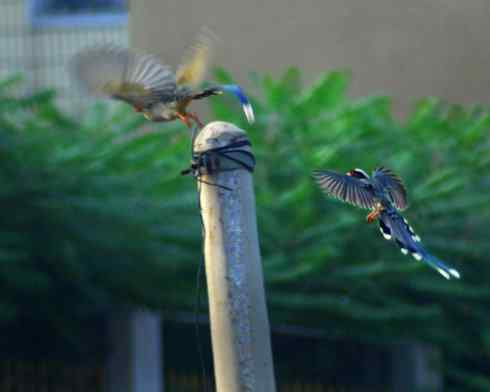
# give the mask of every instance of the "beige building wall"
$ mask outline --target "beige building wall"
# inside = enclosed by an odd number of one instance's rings
[[[490,95],[488,76],[490,69],[490,0],[295,0],[132,0],[130,4],[130,40],[133,46],[162,55],[165,61],[175,64],[202,25],[209,25],[222,39],[215,62],[231,70],[238,82],[249,85],[248,74],[252,71],[267,72],[278,76],[288,65],[296,65],[304,70],[306,81],[311,81],[322,72],[336,68],[347,68],[353,71],[352,95],[383,93],[394,96],[397,107],[404,108],[417,97],[430,95],[445,97],[454,102],[488,102]]]

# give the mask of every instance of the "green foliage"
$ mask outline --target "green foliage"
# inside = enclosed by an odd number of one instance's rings
[[[168,127],[152,128],[122,105],[112,108],[96,105],[78,121],[60,112],[54,103],[52,92],[43,91],[16,99],[9,91],[10,83],[4,83],[0,91],[0,201],[4,215],[0,222],[0,283],[3,293],[0,303],[0,326],[6,328],[28,323],[41,323],[44,329],[64,334],[69,342],[84,341],[78,338],[88,333],[100,335],[101,331],[87,331],[85,320],[98,317],[102,314],[119,306],[142,305],[163,308],[181,308],[193,303],[194,283],[193,275],[198,262],[200,222],[195,206],[194,183],[189,179],[180,178],[179,173],[188,160],[189,138],[180,128]]]
[[[490,355],[487,310],[490,292],[484,278],[489,271],[484,258],[490,251],[488,239],[490,171],[489,112],[479,107],[465,108],[430,99],[420,101],[402,124],[392,117],[388,97],[348,98],[346,91],[350,79],[344,71],[322,75],[314,85],[303,87],[299,70],[290,69],[280,78],[256,77],[258,94],[252,98],[257,117],[256,125],[248,127],[235,102],[228,103],[221,97],[211,98],[213,117],[237,123],[249,132],[258,164],[254,175],[261,246],[272,322],[285,322],[328,329],[330,335],[381,343],[400,339],[430,342],[444,348],[447,376],[461,390],[484,390],[490,381],[486,364]],[[82,321],[118,306],[137,305],[157,307],[168,312],[189,308],[195,299],[195,274],[201,258],[201,234],[194,181],[179,176],[179,171],[188,165],[190,145],[187,130],[178,124],[152,125],[122,106],[95,105],[78,120],[58,111],[49,90],[15,99],[9,90],[15,87],[15,80],[0,83],[0,203],[5,214],[0,222],[0,280],[5,292],[0,301],[0,323],[10,326],[24,319],[44,321],[73,340],[84,332]],[[324,168],[345,171],[357,166],[369,171],[380,164],[391,168],[403,178],[408,187],[411,206],[405,213],[429,250],[462,272],[462,281],[447,281],[426,266],[402,255],[393,244],[383,240],[376,227],[365,224],[365,212],[324,197],[309,175],[313,169]],[[231,79],[223,70],[217,76],[225,82]]]
[[[487,364],[490,356],[488,333],[489,318],[487,310],[490,292],[485,278],[490,272],[485,255],[489,254],[488,228],[490,224],[490,137],[490,112],[480,107],[465,108],[432,99],[421,100],[402,123],[392,117],[389,99],[383,97],[347,98],[348,74],[336,71],[322,76],[312,86],[302,87],[298,70],[290,69],[278,81],[266,76],[258,81],[259,98],[254,100],[258,123],[248,128],[234,108],[225,106],[221,100],[213,100],[213,109],[217,116],[241,123],[251,136],[258,162],[255,178],[260,236],[272,319],[325,328],[333,335],[380,342],[401,339],[417,340],[436,344],[444,348],[447,361],[447,376],[461,388],[484,391],[490,381]],[[394,244],[383,240],[377,228],[365,224],[365,212],[325,197],[310,177],[311,170],[323,168],[344,172],[357,166],[368,171],[380,165],[391,168],[401,176],[408,187],[410,207],[405,214],[429,250],[462,272],[462,281],[447,281],[425,265],[402,255]],[[474,375],[472,384],[462,375]],[[219,77],[226,81],[226,74],[220,70]]]

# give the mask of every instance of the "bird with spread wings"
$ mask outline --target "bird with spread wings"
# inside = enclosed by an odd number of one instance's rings
[[[423,261],[436,270],[447,279],[454,278],[460,278],[459,272],[455,269],[449,267],[444,262],[433,256],[422,246],[420,238],[406,220],[398,211],[404,210],[408,206],[406,188],[399,177],[387,168],[379,167],[373,171],[371,177],[362,169],[354,169],[344,174],[326,170],[316,170],[312,174],[324,192],[333,197],[357,207],[372,210],[367,216],[368,223],[374,222],[378,218],[381,233],[385,239],[395,241],[403,254],[411,254],[416,260]]]
[[[161,62],[156,56],[143,54],[132,50],[112,45],[105,45],[89,48],[75,55],[70,64],[70,73],[80,86],[90,94],[109,97],[130,104],[136,112],[140,112],[149,120],[158,122],[165,121],[180,120],[190,128],[192,120],[201,128],[202,124],[196,114],[188,111],[189,104],[194,100],[202,99],[210,96],[230,93],[237,97],[243,109],[247,119],[251,124],[254,120],[254,113],[250,103],[240,87],[234,84],[217,85],[202,89],[199,87],[203,80],[210,62],[214,38],[208,30],[203,30],[199,36],[196,42],[175,72],[167,65]]]

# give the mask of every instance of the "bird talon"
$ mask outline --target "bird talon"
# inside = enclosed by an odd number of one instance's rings
[[[191,118],[189,114],[183,115],[185,114],[179,113],[177,112],[176,114],[177,118],[189,128],[192,128],[192,124],[190,123],[189,118]]]
[[[195,113],[189,113],[188,112],[187,117],[192,119],[196,123],[199,128],[203,128],[204,126]]]
[[[377,204],[372,212],[370,212],[367,216],[367,222],[370,223],[374,222],[379,216],[381,213],[383,209],[383,207],[379,204]]]

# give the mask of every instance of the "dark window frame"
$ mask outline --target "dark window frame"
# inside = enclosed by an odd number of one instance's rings
[[[104,11],[93,13],[79,12],[81,13],[73,13],[47,14],[43,13],[43,9],[46,5],[48,0],[28,0],[28,19],[32,27],[39,28],[69,28],[107,26],[122,26],[127,24],[128,18],[127,11],[113,12]]]

